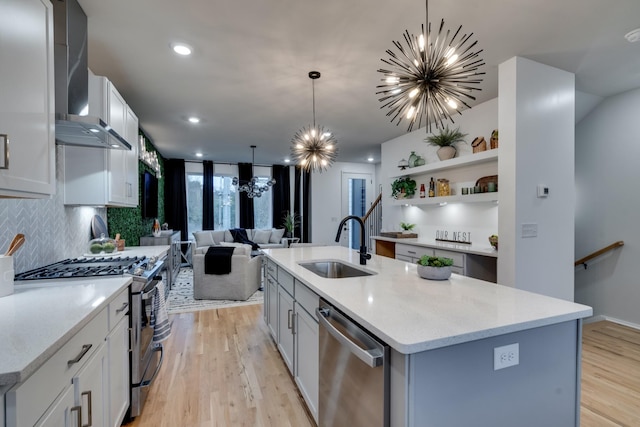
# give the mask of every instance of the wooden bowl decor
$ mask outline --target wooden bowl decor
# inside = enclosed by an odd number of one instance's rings
[[[489,236],[489,241],[492,247],[498,250],[498,236],[494,234],[494,235]]]
[[[451,267],[454,261],[450,258],[429,256],[424,254],[417,262],[417,273],[421,278],[431,280],[446,280],[450,278],[451,274]]]

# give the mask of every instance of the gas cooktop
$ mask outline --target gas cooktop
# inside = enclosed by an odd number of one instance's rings
[[[141,267],[145,267],[146,262],[144,257],[93,257],[91,258],[84,258],[68,259],[21,273],[15,276],[15,280],[35,280],[85,277],[106,276],[111,276],[127,274],[134,274],[136,268]]]

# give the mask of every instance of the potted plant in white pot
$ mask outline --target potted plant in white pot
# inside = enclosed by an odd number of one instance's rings
[[[447,280],[451,275],[451,267],[454,261],[450,258],[429,256],[424,254],[417,262],[418,266],[417,269],[418,275],[422,278],[432,280]]]
[[[415,224],[414,224],[402,222],[399,224],[403,231],[401,232],[404,234],[410,234],[413,229],[415,226]]]
[[[447,127],[441,130],[439,134],[433,134],[424,139],[426,142],[432,145],[440,147],[437,151],[437,154],[440,160],[445,160],[453,158],[456,156],[457,152],[455,145],[460,142],[464,142],[464,138],[468,135],[460,132],[458,128],[452,130]]]

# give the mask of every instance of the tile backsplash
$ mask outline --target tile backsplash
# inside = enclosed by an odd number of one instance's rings
[[[94,215],[99,215],[106,221],[106,208],[82,207],[69,207],[63,205],[63,187],[60,175],[61,169],[57,150],[56,154],[57,172],[57,183],[56,194],[48,199],[0,199],[0,253],[4,253],[14,235],[18,233],[24,233],[26,242],[14,255],[14,270],[18,273],[67,258],[76,257],[86,253],[89,240],[91,239],[91,220]]]

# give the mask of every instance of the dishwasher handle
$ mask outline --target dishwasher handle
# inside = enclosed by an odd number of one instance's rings
[[[377,348],[371,349],[364,349],[359,346],[332,325],[327,319],[330,315],[330,310],[327,308],[321,308],[317,307],[315,311],[320,324],[322,326],[337,340],[351,351],[355,356],[372,368],[383,365],[384,359],[384,354],[375,354],[381,351]]]

